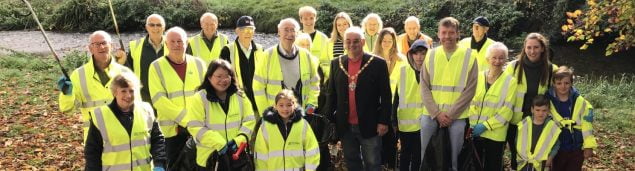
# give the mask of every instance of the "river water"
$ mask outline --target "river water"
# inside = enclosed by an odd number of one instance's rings
[[[0,55],[8,53],[12,51],[30,53],[45,55],[51,54],[43,36],[40,31],[0,31]],[[74,50],[87,51],[88,38],[91,33],[70,33],[50,32],[46,32],[54,49],[58,54],[62,55]],[[262,45],[265,49],[274,45],[277,43],[277,38],[276,34],[270,34],[256,33],[254,36],[254,41]],[[121,37],[124,42],[125,47],[128,51],[128,42],[146,36],[146,32],[134,32],[132,33],[122,33]],[[232,42],[236,37],[234,30],[226,29],[220,30],[220,32],[227,35]],[[110,33],[113,38],[114,47],[119,47],[119,39],[115,33]],[[188,32],[188,36],[194,36],[200,32],[196,31],[194,32]]]

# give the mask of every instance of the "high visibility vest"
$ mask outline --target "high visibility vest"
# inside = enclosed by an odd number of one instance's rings
[[[229,103],[227,114],[222,108],[219,102],[210,102],[207,98],[207,92],[201,89],[192,99],[187,121],[187,125],[188,131],[192,134],[197,145],[197,154],[196,161],[199,166],[206,167],[207,161],[212,152],[220,150],[228,141],[233,139],[237,145],[247,142],[247,137],[251,137],[255,123],[255,117],[249,99],[241,96],[235,93],[227,98]],[[238,135],[243,133],[246,137]]]
[[[166,56],[159,58],[152,63],[149,72],[149,89],[152,99],[152,104],[156,109],[159,123],[161,130],[166,138],[169,138],[177,135],[176,129],[178,125],[185,127],[187,122],[183,122],[188,107],[191,100],[191,96],[195,95],[197,89],[203,81],[206,68],[203,61],[197,57],[185,55],[185,60],[187,64],[185,79],[182,81],[176,72],[172,67]]]
[[[201,33],[195,36],[188,39],[188,43],[192,51],[192,55],[201,58],[207,64],[216,59],[219,59],[220,54],[223,47],[224,47],[228,44],[228,40],[227,36],[219,32],[217,32],[217,37],[214,41],[212,49],[209,49],[203,39],[203,33]]]
[[[365,40],[365,44],[363,48],[363,51],[367,53],[373,53],[375,44],[378,42],[376,42],[379,38],[379,33],[377,33],[373,36],[367,35],[369,34],[364,33]]]
[[[153,124],[155,120],[153,111],[151,106],[147,103],[138,101],[134,104],[132,129],[130,135],[107,105],[97,108],[93,111],[91,119],[95,126],[98,130],[103,140],[103,151],[101,157],[102,170],[135,170],[142,171],[151,170],[153,166],[152,161],[152,157],[150,153],[151,147],[151,132]]]
[[[129,42],[129,45],[131,56],[133,60],[133,68],[132,68],[136,76],[141,79],[141,74],[142,70],[141,65],[141,61],[143,49],[143,45],[146,39],[145,37],[138,40],[134,40]],[[169,54],[169,52],[168,48],[164,48],[166,47],[165,41],[163,44],[163,56],[165,56]],[[142,69],[145,70],[142,72],[148,72],[147,68]],[[163,40],[165,40],[165,37],[163,37]]]
[[[272,123],[267,121],[263,121],[258,131],[255,144],[255,161],[256,170],[316,170],[320,160],[320,152],[318,143],[312,130],[307,121],[303,119],[294,122],[286,140],[285,140],[276,123]]]
[[[555,144],[561,131],[559,127],[555,123],[555,122],[549,119],[545,120],[545,125],[540,135],[533,151],[531,151],[532,143],[532,125],[533,123],[531,117],[526,117],[518,126],[518,134],[516,144],[516,148],[518,151],[517,159],[518,163],[518,170],[521,170],[524,166],[528,164],[532,164],[535,170],[542,170],[542,161],[546,161],[551,150]]]
[[[311,54],[315,57],[320,59],[320,65],[325,62],[325,63],[329,63],[332,57],[330,57],[326,56],[329,43],[329,39],[328,38],[325,34],[321,32],[316,30],[315,33],[316,34],[312,41],[312,43],[310,49],[309,49]]]
[[[469,119],[470,126],[474,126],[481,122],[488,129],[480,135],[493,141],[504,142],[507,134],[508,124],[513,114],[513,104],[516,99],[516,79],[511,75],[502,72],[498,79],[487,89],[485,88],[487,81],[488,70],[479,73],[475,95],[470,106]]]
[[[240,63],[242,62],[239,57],[239,50],[243,51],[240,49],[240,45],[236,45],[236,43],[231,43],[227,45],[227,46],[229,50],[229,59],[236,74],[236,79],[238,86],[242,89],[244,89],[242,78]],[[256,65],[262,61],[266,57],[261,45],[260,44],[256,44],[256,48],[254,52],[254,56],[250,56],[255,59],[254,60],[254,64]]]
[[[593,109],[592,105],[586,100],[581,96],[577,96],[573,110],[571,111],[572,117],[570,118],[563,118],[557,111],[552,102],[550,108],[552,116],[558,126],[563,129],[569,129],[568,125],[561,124],[564,121],[569,120],[573,120],[576,124],[572,126],[572,128],[581,131],[583,139],[583,148],[595,148],[598,146],[595,138],[593,134],[593,128],[592,123],[584,119],[583,118],[590,114]]]
[[[516,98],[514,105],[513,104],[514,114],[510,122],[512,124],[516,125],[522,119],[523,113],[522,109],[525,95],[527,91],[527,85],[526,72],[523,72],[522,79],[522,83],[517,85]],[[513,76],[518,80],[517,75],[521,66],[521,65],[516,66],[519,60],[514,60],[507,64],[504,72]],[[538,88],[537,95],[543,95],[547,92],[548,88],[548,84],[546,85],[538,84]],[[552,71],[555,72],[558,68],[556,64],[552,64]],[[546,80],[549,82],[552,80]]]
[[[406,33],[403,33],[397,37],[397,45],[399,52],[405,56],[407,56],[407,53],[410,47],[410,46],[408,43],[409,40]],[[420,35],[417,39],[426,41],[429,47],[433,47],[433,39],[428,36],[422,33],[418,34]]]
[[[79,107],[82,114],[83,141],[85,141],[87,137],[90,124],[90,117],[89,112],[95,108],[110,103],[113,99],[112,93],[110,87],[111,79],[104,87],[101,83],[100,79],[95,70],[94,62],[92,56],[87,63],[76,69],[71,73],[70,78],[72,85],[72,95],[65,95],[60,91],[58,102],[60,111],[67,112]],[[108,77],[112,79],[117,75],[123,72],[132,72],[126,67],[115,62],[113,57],[105,72],[107,73]]]
[[[326,55],[321,56],[319,62],[320,60],[320,64],[319,64],[322,69],[322,70],[324,73],[324,82],[329,79],[330,75],[330,68],[331,60],[335,59],[334,54],[334,50],[333,50],[335,43],[336,42],[328,41],[328,44],[326,50]],[[348,54],[347,53],[347,51],[345,48],[343,54],[344,55]]]
[[[487,38],[484,43],[481,49],[479,50],[477,50],[473,48],[472,49],[477,51],[477,59],[479,72],[481,72],[488,69],[489,67],[489,65],[486,58],[486,53],[489,46],[495,42],[495,41],[489,38]],[[471,48],[471,37],[469,37],[461,40],[459,43],[460,46],[469,47]]]
[[[408,65],[403,65],[398,69],[400,70],[398,80],[400,80],[398,84],[398,91],[399,99],[398,97],[399,104],[397,110],[398,129],[402,132],[413,132],[421,130],[420,118],[423,113],[425,109],[423,103],[421,95],[420,83],[418,82],[416,77],[419,77],[412,68]]]
[[[278,46],[273,46],[264,52],[269,56],[263,59],[266,59],[256,65],[253,84],[254,96],[259,113],[263,113],[266,108],[275,104],[275,97],[283,88],[283,81],[282,66],[280,66],[278,50]],[[302,97],[296,97],[302,99],[303,104],[299,105],[304,106],[307,104],[311,104],[317,108],[317,99],[320,90],[319,85],[319,78],[317,72],[318,60],[310,56],[309,52],[304,49],[298,48],[298,53],[300,72],[300,81],[302,85],[301,94]],[[295,88],[295,84],[291,85],[286,85],[290,88]]]
[[[442,112],[447,112],[455,103],[467,85],[467,79],[469,71],[474,67],[476,54],[472,49],[459,46],[450,58],[449,62],[448,60],[442,46],[433,49],[427,53],[424,62],[425,67],[428,71],[430,80],[430,87],[432,94],[434,100]],[[468,110],[463,110],[457,119],[467,118]],[[430,115],[427,110],[424,110],[424,115]]]
[[[401,67],[404,66],[408,65],[406,62],[401,59],[399,59],[395,61],[395,63],[394,68],[390,72],[389,79],[389,83],[391,90],[391,97],[394,97],[396,92],[397,85],[400,80]],[[388,69],[390,69],[389,67]]]

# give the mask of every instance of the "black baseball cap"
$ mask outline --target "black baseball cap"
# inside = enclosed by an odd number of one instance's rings
[[[489,27],[490,25],[489,21],[486,17],[482,16],[479,16],[475,18],[472,23],[474,23],[478,24],[482,26]]]
[[[243,27],[250,26],[255,27],[254,21],[252,17],[250,16],[242,16],[237,20],[236,25],[236,27]]]

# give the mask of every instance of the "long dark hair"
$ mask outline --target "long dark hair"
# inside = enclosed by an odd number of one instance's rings
[[[212,76],[214,72],[218,69],[222,69],[226,70],[231,78],[231,82],[227,90],[228,94],[231,92],[236,92],[240,95],[242,95],[242,91],[240,89],[237,85],[236,74],[232,67],[232,66],[228,61],[221,59],[218,59],[211,61],[205,74],[203,81],[197,90],[206,90],[208,94],[214,93],[216,92],[214,88],[208,78]]]
[[[525,51],[525,47],[527,43],[530,39],[536,40],[540,43],[543,48],[543,51],[540,58],[543,66],[541,66],[542,74],[539,80],[540,85],[545,85],[548,83],[551,72],[552,73],[550,65],[551,65],[550,59],[551,57],[551,53],[549,49],[549,43],[547,39],[542,35],[538,33],[531,33],[527,35],[527,36],[524,42],[521,52],[517,57],[518,61],[514,67],[519,69],[519,72],[517,73],[518,83],[522,83],[523,72],[524,72],[522,65],[524,64],[525,60],[529,60]]]

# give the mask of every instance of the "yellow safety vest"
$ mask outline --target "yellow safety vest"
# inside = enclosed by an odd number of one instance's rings
[[[207,160],[213,151],[220,150],[228,141],[233,139],[237,145],[247,142],[247,138],[243,136],[238,135],[243,134],[248,137],[251,137],[255,123],[255,117],[249,99],[235,93],[227,98],[229,103],[229,107],[226,114],[218,102],[210,102],[207,98],[207,92],[201,89],[192,99],[187,121],[188,130],[192,134],[197,145],[197,154],[196,161],[199,166],[206,167]]]
[[[209,49],[203,39],[203,33],[200,33],[197,35],[188,39],[188,43],[192,51],[192,55],[201,58],[207,64],[208,64],[212,61],[219,58],[222,48],[226,46],[228,44],[228,40],[227,36],[219,32],[217,32],[217,37],[214,41],[212,49]]]
[[[335,44],[335,42],[328,41],[328,44],[326,48],[326,55],[324,55],[320,56],[320,61],[319,59],[320,64],[319,64],[322,69],[322,70],[324,73],[324,82],[325,82],[329,79],[330,75],[330,68],[331,60],[335,59],[335,57],[333,57],[334,53],[333,49]],[[344,55],[348,54],[347,53],[347,51],[345,48],[343,54]]]
[[[266,121],[263,121],[258,131],[255,144],[255,161],[256,170],[316,170],[320,160],[320,152],[318,143],[312,130],[307,121],[303,119],[299,121],[294,122],[286,140],[283,137],[279,129],[277,124]]]
[[[152,157],[150,153],[151,147],[151,131],[155,120],[152,108],[149,104],[136,100],[133,111],[133,123],[130,135],[107,105],[95,109],[92,114],[92,121],[99,132],[103,140],[103,150],[101,158],[102,170],[133,170],[144,171],[151,170],[153,166],[152,161]]]
[[[504,142],[506,138],[509,121],[513,115],[513,106],[515,98],[517,85],[516,80],[513,76],[505,73],[502,73],[492,85],[487,90],[485,87],[487,83],[487,76],[489,69],[479,74],[477,83],[476,92],[470,107],[469,118],[469,122],[471,126],[474,126],[481,122],[488,129],[480,136],[495,141]]]
[[[229,50],[229,59],[236,74],[236,79],[238,86],[242,89],[244,89],[241,72],[240,62],[241,63],[239,56],[240,45],[236,45],[236,43],[231,43],[227,45],[227,46]],[[260,44],[256,44],[256,48],[254,52],[254,56],[250,56],[254,58],[254,64],[256,65],[262,61],[266,57],[263,50],[261,45]]]
[[[516,94],[516,98],[514,106],[513,104],[514,114],[510,122],[511,124],[515,125],[521,120],[523,115],[522,108],[524,100],[524,97],[527,91],[527,86],[526,71],[522,76],[522,83],[518,84]],[[504,72],[508,74],[512,74],[518,81],[517,75],[519,71],[519,67],[523,67],[520,65],[516,66],[519,60],[514,60],[507,64]],[[548,85],[538,84],[538,88],[537,95],[544,95],[548,89]],[[552,63],[552,69],[554,73],[557,70],[558,66]],[[548,80],[549,82],[552,80]]]
[[[479,72],[481,72],[488,69],[489,67],[489,65],[486,59],[486,53],[489,46],[495,42],[495,41],[489,38],[487,38],[481,49],[477,51],[477,59]],[[459,46],[470,47],[471,49],[471,37],[467,37],[469,38],[465,38],[459,42]],[[476,50],[477,49],[472,48],[474,50]]]
[[[518,134],[516,144],[516,148],[518,151],[517,159],[518,163],[518,170],[521,170],[524,166],[528,164],[532,164],[535,170],[541,171],[542,167],[542,161],[546,161],[551,150],[555,144],[561,131],[552,120],[549,119],[545,120],[545,126],[542,131],[533,151],[531,151],[532,143],[532,127],[533,122],[531,117],[526,117],[518,126]]]
[[[153,62],[149,70],[149,89],[152,99],[153,106],[156,108],[159,122],[161,130],[166,138],[169,138],[177,135],[176,129],[178,125],[185,127],[187,123],[182,121],[186,114],[186,110],[191,100],[191,96],[195,95],[197,89],[203,81],[206,70],[204,63],[200,58],[188,55],[184,55],[187,65],[185,79],[183,82],[172,67],[166,56],[161,57]]]
[[[254,96],[259,113],[263,113],[266,108],[275,104],[275,97],[283,88],[282,82],[283,78],[282,69],[280,65],[278,51],[278,46],[274,46],[266,50],[268,57],[264,58],[265,60],[257,64],[255,68],[253,85]],[[300,70],[300,80],[302,85],[302,89],[301,91],[302,97],[296,97],[302,99],[303,104],[299,104],[304,107],[307,104],[311,104],[317,108],[317,98],[320,92],[319,83],[319,78],[317,73],[318,61],[317,59],[311,57],[308,51],[304,49],[298,48],[298,54]]]
[[[142,72],[141,65],[141,60],[143,49],[143,45],[145,41],[145,37],[138,40],[134,40],[129,42],[129,47],[131,52],[131,56],[133,60],[133,68],[132,68],[136,76],[141,79],[141,70]],[[169,54],[169,52],[168,48],[164,48],[166,47],[166,45],[164,40],[163,46],[163,56],[165,56]],[[147,69],[143,72],[147,72]],[[165,37],[162,39],[165,40]]]
[[[378,42],[376,42],[379,38],[379,32],[378,32],[373,36],[371,36],[365,33],[364,34],[365,40],[365,45],[363,47],[363,51],[367,53],[373,53],[375,44]],[[371,38],[375,37],[374,38],[374,39]]]
[[[79,107],[82,114],[83,141],[85,141],[87,137],[90,124],[90,117],[89,112],[95,108],[110,103],[113,99],[112,93],[109,87],[111,80],[104,86],[101,83],[100,79],[95,70],[93,58],[91,57],[87,63],[76,69],[71,73],[70,78],[73,85],[71,95],[65,95],[60,91],[58,102],[60,111],[67,112]],[[132,72],[126,67],[115,62],[114,58],[111,58],[111,62],[105,71],[108,74],[109,78],[113,78],[117,75],[123,72]]]
[[[413,69],[408,65],[403,65],[398,69],[400,70],[398,80],[400,80],[398,84],[399,101],[399,105],[397,109],[397,113],[398,127],[399,131],[404,132],[413,132],[421,130],[420,118],[425,109],[422,99],[421,94],[420,83],[417,82],[417,77],[420,76],[416,74],[414,69]]]
[[[327,36],[323,33],[319,31],[316,30],[315,36],[312,41],[312,43],[310,49],[311,54],[315,57],[320,59],[320,65],[323,61],[321,60],[325,60],[326,63],[330,62],[330,57],[326,57],[329,40]]]
[[[388,68],[390,73],[389,78],[389,82],[391,90],[391,97],[394,97],[396,92],[397,85],[400,80],[399,81],[401,69],[402,65],[403,66],[409,65],[403,60],[405,60],[405,56],[404,58],[401,54],[398,54],[399,58],[395,62],[394,68],[390,72],[390,68]]]
[[[467,85],[467,79],[469,71],[474,67],[476,53],[472,49],[459,46],[448,61],[442,46],[438,47],[433,49],[427,53],[424,61],[425,69],[427,69],[430,77],[430,87],[434,101],[435,101],[441,111],[446,112],[453,106]],[[464,110],[457,119],[467,118],[468,110]],[[430,115],[427,110],[424,110],[424,115]]]
[[[550,108],[552,116],[558,126],[563,129],[570,129],[569,125],[565,125],[561,122],[568,120],[575,121],[576,124],[572,126],[573,129],[580,130],[582,134],[583,140],[583,148],[595,148],[598,146],[595,138],[593,134],[593,127],[592,123],[587,121],[583,118],[590,114],[590,111],[594,109],[591,104],[581,96],[577,96],[576,102],[574,108],[571,112],[572,112],[572,117],[568,119],[561,116],[557,111],[552,102]]]

